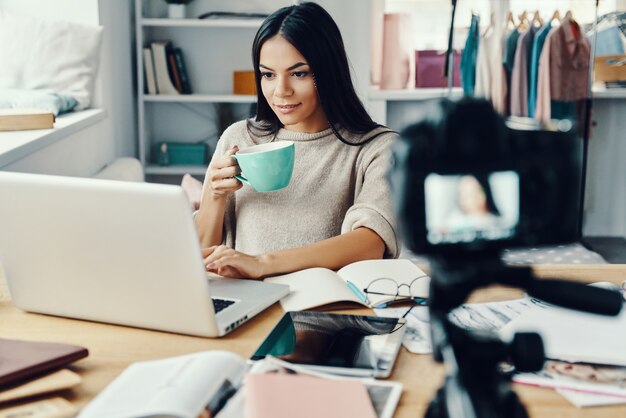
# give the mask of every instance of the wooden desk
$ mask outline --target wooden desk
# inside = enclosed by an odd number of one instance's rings
[[[207,350],[229,350],[247,359],[283,314],[281,308],[275,305],[227,336],[219,339],[198,338],[160,332],[26,313],[17,308],[10,302],[4,279],[0,276],[0,335],[5,338],[62,342],[86,346],[90,351],[89,357],[76,363],[75,369],[84,379],[80,386],[64,395],[78,406],[83,406],[99,392],[131,363],[135,361],[154,359]],[[404,392],[395,415],[399,418],[423,416],[430,400],[443,379],[443,368],[431,360],[431,356],[411,354],[403,348],[391,378],[404,383]],[[525,404],[531,416],[556,418],[565,417],[626,417],[626,406],[576,409],[553,390],[516,385],[516,390]],[[539,277],[561,277],[584,282],[607,281],[618,283],[626,279],[626,265],[595,265],[591,266],[538,266],[535,270]],[[521,296],[519,291],[505,288],[490,288],[473,295],[470,301],[504,300]],[[372,314],[367,310],[352,310],[351,313]]]

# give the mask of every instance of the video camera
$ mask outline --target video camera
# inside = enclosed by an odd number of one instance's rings
[[[404,242],[412,252],[434,255],[467,254],[494,252],[503,248],[573,242],[580,238],[579,217],[580,213],[582,158],[582,142],[571,122],[562,120],[553,130],[521,129],[511,129],[487,101],[466,98],[458,101],[438,100],[428,104],[420,121],[404,129],[392,150],[392,166],[389,176],[395,210]]]
[[[463,329],[449,320],[448,313],[464,302],[473,290],[497,284],[523,289],[529,295],[560,306],[608,315],[617,315],[622,305],[621,295],[617,292],[556,279],[536,280],[531,267],[510,267],[503,264],[498,253],[502,248],[553,244],[576,241],[580,236],[583,143],[570,121],[559,121],[554,129],[537,129],[518,120],[519,129],[513,129],[511,120],[505,122],[487,101],[468,98],[457,101],[442,100],[430,102],[417,122],[403,130],[393,147],[389,178],[395,212],[403,242],[414,252],[427,255],[430,259],[429,311],[434,360],[446,363],[447,377],[426,411],[426,418],[524,418],[529,416],[511,388],[511,375],[501,372],[499,364],[508,360],[517,371],[538,371],[543,366],[544,352],[540,336],[535,333],[518,333],[511,342],[501,341],[497,335]]]

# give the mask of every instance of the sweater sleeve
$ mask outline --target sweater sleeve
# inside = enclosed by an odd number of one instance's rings
[[[367,145],[368,149],[364,150],[363,157],[358,164],[354,203],[347,211],[341,229],[342,233],[349,232],[361,227],[365,227],[377,233],[385,243],[385,258],[398,258],[400,248],[394,216],[392,209],[390,189],[387,180],[387,173],[389,166],[390,146],[397,135],[389,134],[374,140]]]

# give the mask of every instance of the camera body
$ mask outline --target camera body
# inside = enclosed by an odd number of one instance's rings
[[[582,141],[571,123],[565,121],[555,130],[511,129],[487,101],[465,98],[457,101],[443,100],[431,101],[420,121],[404,129],[393,147],[389,178],[394,207],[403,240],[410,250],[417,253],[436,255],[491,252],[513,247],[555,244],[574,241],[580,238],[580,211],[582,160]]]

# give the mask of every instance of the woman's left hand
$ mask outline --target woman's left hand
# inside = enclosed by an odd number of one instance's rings
[[[223,277],[257,279],[263,277],[265,266],[261,256],[252,256],[235,250],[225,245],[220,245],[202,249],[202,254],[207,271],[213,272]]]

